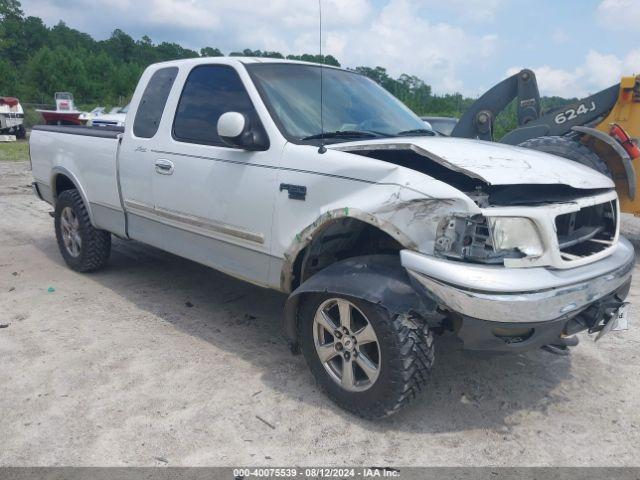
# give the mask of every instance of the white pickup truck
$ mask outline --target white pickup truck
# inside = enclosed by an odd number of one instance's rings
[[[61,253],[70,268],[86,273],[106,266],[112,236],[143,242],[201,263],[249,282],[290,294],[284,313],[284,329],[294,351],[302,351],[314,376],[336,403],[360,416],[379,417],[397,411],[423,388],[434,359],[434,337],[451,331],[469,348],[518,352],[540,346],[560,354],[577,343],[577,331],[602,334],[624,321],[634,259],[633,247],[619,233],[619,207],[611,179],[582,165],[543,153],[500,144],[435,136],[416,115],[373,81],[350,71],[300,62],[244,58],[204,58],[155,64],[146,69],[134,93],[125,128],[35,126],[29,142],[36,195],[55,207],[55,231]]]

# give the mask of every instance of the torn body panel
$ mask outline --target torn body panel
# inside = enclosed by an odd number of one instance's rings
[[[435,199],[422,197],[414,192],[398,187],[388,197],[379,208],[372,208],[372,212],[364,211],[358,208],[345,207],[332,209],[320,214],[315,220],[300,231],[285,252],[280,281],[282,291],[290,291],[295,284],[294,271],[295,263],[304,250],[319,244],[315,241],[321,237],[330,240],[353,231],[354,238],[347,238],[346,241],[356,241],[358,232],[349,224],[349,220],[356,220],[383,232],[396,242],[399,247],[412,250],[425,251],[433,250],[437,225],[456,203],[456,199]],[[302,272],[301,278],[297,279],[298,284],[309,276]],[[358,245],[349,245],[356,248]]]
[[[337,235],[344,233],[335,224],[353,219],[373,227],[397,242],[399,247],[425,252],[433,250],[437,225],[441,218],[452,211],[461,212],[480,213],[478,206],[463,192],[444,182],[399,165],[347,153],[330,150],[319,156],[324,171],[312,172],[288,168],[292,165],[305,165],[310,168],[307,146],[288,144],[283,153],[283,163],[287,168],[283,169],[278,182],[304,186],[307,190],[306,200],[293,202],[283,192],[276,198],[272,252],[273,260],[270,277],[275,287],[285,292],[291,292],[301,279],[294,279],[294,268],[304,250],[326,232]]]

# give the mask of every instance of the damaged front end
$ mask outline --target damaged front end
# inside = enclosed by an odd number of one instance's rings
[[[473,264],[428,256],[406,250],[401,252],[402,265],[407,269],[416,286],[427,295],[436,297],[439,310],[445,313],[451,324],[451,328],[462,340],[467,349],[518,351],[550,345],[562,349],[576,342],[571,335],[584,330],[594,333],[615,326],[610,323],[621,311],[630,286],[632,270],[635,263],[635,253],[631,244],[622,237],[610,255],[598,261],[571,269],[551,269],[544,267],[522,268],[506,268],[494,265]]]
[[[339,292],[380,305],[394,315],[410,314],[423,319],[428,329],[454,331],[469,349],[519,351],[546,346],[559,352],[576,343],[575,332],[607,333],[623,310],[635,259],[633,247],[619,235],[619,205],[610,180],[597,173],[546,154],[477,143],[466,145],[431,139],[407,139],[405,143],[379,141],[344,144],[330,148],[399,165],[386,184],[400,187],[379,203],[370,188],[360,202],[375,220],[362,219],[373,225],[385,225],[385,232],[401,245],[399,264],[383,265],[373,256],[348,259],[326,266],[320,261],[312,276],[297,287],[287,303],[288,337],[296,343],[297,302],[306,294]],[[325,246],[339,237],[326,234]],[[557,174],[565,166],[567,177]],[[475,150],[479,155],[472,157],[468,153]],[[312,244],[306,252],[316,252]],[[398,236],[402,231],[408,242]],[[319,230],[315,227],[309,238]]]
[[[594,340],[598,340],[605,334],[618,327],[618,317],[627,304],[624,300],[631,284],[629,280],[615,291],[596,301],[578,314],[574,312],[556,319],[542,322],[497,322],[478,319],[462,315],[453,315],[452,327],[467,349],[512,352],[543,348],[553,353],[564,354],[568,352],[568,348],[578,345],[578,339],[575,334],[586,331],[591,334],[597,334]]]

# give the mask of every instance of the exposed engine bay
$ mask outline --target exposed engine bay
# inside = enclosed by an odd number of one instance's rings
[[[481,208],[492,206],[535,205],[550,203],[569,202],[578,198],[603,193],[609,190],[604,188],[576,188],[562,183],[542,184],[492,185],[483,180],[452,169],[427,156],[412,149],[400,149],[396,150],[361,150],[351,152],[356,154],[388,162],[423,173],[448,184],[463,192],[468,196]]]

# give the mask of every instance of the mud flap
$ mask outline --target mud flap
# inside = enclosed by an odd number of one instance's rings
[[[436,302],[412,283],[405,269],[401,266],[399,257],[388,255],[370,255],[351,258],[332,264],[314,275],[292,292],[286,302],[284,312],[284,331],[294,353],[299,353],[297,333],[298,309],[301,300],[306,294],[321,293],[333,293],[352,297],[382,306],[392,314],[398,314],[412,312],[427,320],[431,317],[436,318]]]

